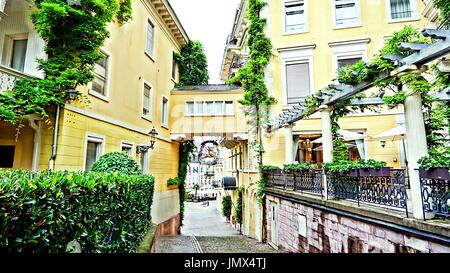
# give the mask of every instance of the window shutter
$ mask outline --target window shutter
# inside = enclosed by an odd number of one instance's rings
[[[301,101],[310,94],[310,80],[309,63],[300,63],[298,64],[290,64],[286,65],[287,92],[288,104],[292,104],[297,103]]]

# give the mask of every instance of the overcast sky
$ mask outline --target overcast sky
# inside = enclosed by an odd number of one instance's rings
[[[210,78],[210,84],[222,83],[220,80],[220,72],[225,45],[227,36],[231,33],[236,10],[241,0],[168,0],[175,11],[188,35],[191,40],[199,40],[203,44],[208,60],[208,67]]]

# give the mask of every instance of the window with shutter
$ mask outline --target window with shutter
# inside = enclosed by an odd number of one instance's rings
[[[293,64],[286,64],[286,75],[287,87],[286,85],[287,93],[287,104],[295,104],[303,101],[306,97],[310,95],[310,78],[309,63],[297,63]]]

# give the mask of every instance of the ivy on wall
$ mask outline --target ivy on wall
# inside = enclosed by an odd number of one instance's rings
[[[441,17],[442,20],[448,20],[450,15],[450,1],[446,0],[434,0],[434,6],[440,9]]]
[[[176,53],[175,57],[179,65],[179,69],[180,79],[176,87],[179,87],[193,85],[207,85],[209,80],[207,58],[204,52],[201,42],[192,40],[182,48],[181,53]]]
[[[239,187],[237,190],[238,197],[237,198],[237,202],[235,210],[236,223],[242,224],[243,220],[243,195],[244,189],[243,187]]]
[[[83,0],[81,5],[70,5],[64,0],[34,0],[37,10],[31,17],[36,30],[45,43],[45,52],[48,58],[37,60],[39,69],[45,74],[44,79],[29,79],[19,80],[13,89],[0,95],[0,119],[15,125],[20,123],[27,115],[36,114],[48,119],[48,110],[50,106],[64,106],[67,91],[90,82],[93,78],[92,70],[95,63],[102,57],[99,50],[110,34],[106,26],[117,16],[121,23],[131,19],[131,0],[124,0],[119,4],[118,0]]]
[[[183,224],[184,214],[184,204],[186,200],[186,193],[185,182],[188,168],[189,158],[191,154],[195,148],[195,144],[194,141],[187,141],[180,144],[179,151],[179,163],[178,178],[177,176],[178,181],[180,204],[180,217],[181,225]]]

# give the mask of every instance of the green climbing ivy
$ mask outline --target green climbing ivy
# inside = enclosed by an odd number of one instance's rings
[[[235,218],[237,223],[242,224],[243,220],[243,195],[244,189],[243,187],[239,187],[237,190],[238,197],[237,199],[237,203],[235,209]]]
[[[448,19],[450,15],[450,2],[447,0],[434,0],[434,6],[440,9],[440,12],[441,20],[448,20]]]
[[[105,40],[110,34],[106,25],[113,20],[115,16],[120,16],[120,21],[130,20],[131,8],[131,1],[123,1],[121,5],[115,0],[83,0],[82,5],[69,5],[66,0],[35,0],[36,10],[31,17],[36,30],[45,43],[45,51],[47,58],[38,60],[39,68],[45,75],[44,79],[29,79],[19,80],[13,89],[0,95],[0,119],[15,125],[19,124],[28,115],[35,113],[47,119],[49,107],[55,105],[64,106],[67,90],[89,83],[93,78],[92,70],[94,65],[102,56],[99,51]]]
[[[204,52],[201,42],[192,40],[182,48],[181,53],[176,53],[175,56],[177,63],[178,61],[179,69],[180,79],[176,87],[179,87],[193,85],[204,85],[208,84],[209,77],[208,73],[208,69],[207,58]]]
[[[186,191],[185,184],[187,173],[189,162],[189,158],[191,154],[195,148],[195,144],[194,141],[187,141],[180,144],[179,151],[179,167],[177,180],[179,189],[180,207],[180,217],[181,225],[183,225],[184,215],[184,210],[186,198]]]

